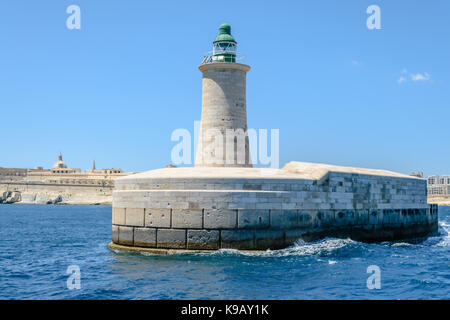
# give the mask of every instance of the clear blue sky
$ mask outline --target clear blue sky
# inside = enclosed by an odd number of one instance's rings
[[[425,175],[450,173],[450,1],[374,1],[282,1],[102,1],[72,0],[42,1],[4,0],[0,6],[0,166],[17,167],[52,166],[60,150],[69,166],[87,169],[95,158],[98,167],[119,167],[127,171],[142,171],[163,167],[170,162],[170,152],[175,143],[170,141],[172,130],[179,128],[193,129],[193,121],[201,118],[201,74],[197,68],[204,54],[212,49],[212,42],[221,23],[230,23],[240,51],[252,69],[247,76],[247,107],[249,128],[280,128],[280,166],[292,160],[386,169],[407,173],[423,169]],[[373,3],[381,7],[381,30],[370,30],[366,27],[367,7]],[[66,29],[67,8],[71,3],[81,7],[81,30]]]

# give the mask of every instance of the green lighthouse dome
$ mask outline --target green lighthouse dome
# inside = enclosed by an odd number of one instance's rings
[[[234,38],[231,34],[231,27],[229,24],[225,23],[224,23],[219,26],[219,34],[216,38],[214,42],[214,43],[219,42],[232,42],[237,43]]]

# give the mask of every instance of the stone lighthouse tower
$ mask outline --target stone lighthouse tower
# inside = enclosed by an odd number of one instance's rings
[[[203,74],[202,87],[202,108],[200,132],[195,164],[198,167],[210,166],[215,167],[252,167],[249,152],[249,144],[247,132],[246,97],[246,74],[251,68],[247,65],[236,62],[236,47],[237,43],[231,34],[231,26],[223,23],[219,28],[219,34],[213,43],[213,56],[205,58],[199,68]]]

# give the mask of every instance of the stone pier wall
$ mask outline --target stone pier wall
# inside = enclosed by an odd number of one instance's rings
[[[310,170],[307,176],[299,174],[293,169],[268,172],[262,178],[260,169],[245,169],[221,168],[222,172],[216,168],[176,168],[159,170],[116,180],[116,189],[113,194],[113,243],[128,246],[167,249],[211,249],[228,248],[258,250],[283,248],[292,244],[298,239],[311,240],[327,237],[343,237],[370,242],[381,241],[407,240],[423,237],[437,232],[437,207],[426,204],[426,180],[384,172],[343,172],[327,170]]]
[[[394,209],[360,210],[257,210],[250,209],[222,210],[195,209],[191,210],[126,208],[113,208],[113,242],[118,244],[132,246],[171,249],[211,249],[228,248],[252,250],[276,249],[286,247],[293,244],[297,239],[310,240],[318,239],[325,236],[334,237],[342,237],[365,241],[388,241],[392,240],[414,238],[427,235],[435,226],[437,211],[436,206],[428,209]]]

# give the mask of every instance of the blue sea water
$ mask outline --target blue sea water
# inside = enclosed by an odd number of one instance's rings
[[[0,205],[0,299],[450,299],[450,207],[439,207],[439,236],[430,238],[418,244],[396,243],[367,244],[347,239],[326,239],[310,243],[301,242],[287,249],[257,253],[244,253],[233,250],[222,250],[214,253],[186,254],[163,256],[113,252],[106,247],[111,238],[111,207],[100,206]],[[72,265],[79,266],[81,273],[81,289],[68,289],[67,284],[68,279],[67,268]],[[368,289],[367,280],[370,275],[366,269],[371,265],[377,265],[381,271],[381,289]]]

